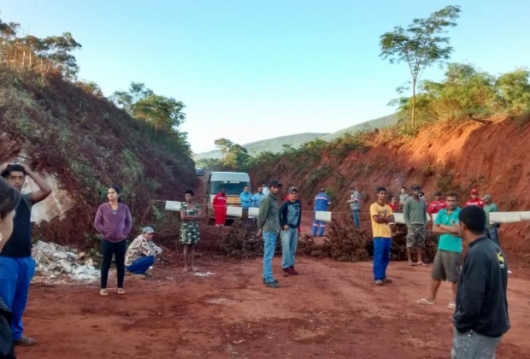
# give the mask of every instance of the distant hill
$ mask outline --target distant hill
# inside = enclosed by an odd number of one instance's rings
[[[394,114],[372,120],[360,123],[333,133],[305,133],[294,135],[283,136],[275,138],[263,140],[242,145],[242,146],[246,148],[250,155],[254,156],[265,151],[269,151],[274,153],[281,152],[284,144],[288,144],[296,148],[297,147],[306,142],[319,138],[326,141],[331,141],[340,137],[346,133],[360,131],[368,131],[394,125],[397,121],[397,116]],[[217,150],[207,152],[195,154],[194,153],[193,158],[195,161],[206,158],[221,158],[221,153]]]
[[[290,135],[267,139],[254,142],[242,145],[248,151],[250,155],[254,156],[265,151],[270,151],[274,153],[283,151],[283,145],[286,144],[297,147],[306,142],[308,142],[323,136],[329,135],[329,133],[301,133],[303,134]],[[221,154],[219,150],[214,150],[207,152],[195,154],[194,153],[193,158],[195,161],[206,158],[221,158]]]

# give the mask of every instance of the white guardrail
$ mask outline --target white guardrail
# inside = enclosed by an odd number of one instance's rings
[[[524,211],[520,212],[493,212],[489,214],[490,222],[493,223],[499,223],[503,224],[510,223],[515,223],[525,221],[530,221],[530,211]],[[315,219],[320,221],[331,222],[332,216],[335,213],[339,213],[341,212],[315,211]],[[181,201],[165,201],[165,210],[172,211],[181,211]],[[227,215],[234,217],[242,217],[242,207],[234,206],[227,206]],[[394,213],[395,223],[399,223],[404,224],[405,222],[404,217],[402,213]],[[248,216],[257,217],[259,213],[259,208],[249,208]],[[433,221],[436,217],[436,214],[433,214]]]

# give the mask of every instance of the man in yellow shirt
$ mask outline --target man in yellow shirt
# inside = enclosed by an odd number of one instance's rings
[[[373,256],[373,269],[375,284],[381,286],[385,283],[393,283],[390,279],[386,277],[386,269],[390,261],[391,239],[391,234],[390,223],[394,222],[394,218],[392,210],[390,206],[386,204],[386,197],[387,193],[386,188],[380,186],[377,190],[377,202],[372,204],[370,207],[370,214],[372,226],[374,251]]]

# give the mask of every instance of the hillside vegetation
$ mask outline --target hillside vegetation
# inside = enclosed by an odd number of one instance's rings
[[[77,67],[72,51],[81,46],[69,35],[41,39],[31,36],[17,37],[18,24],[0,23],[0,162],[10,161],[21,157],[39,172],[55,177],[61,189],[67,190],[77,205],[68,211],[65,219],[42,223],[34,232],[36,237],[57,242],[73,242],[91,246],[94,237],[93,216],[99,204],[106,199],[106,188],[114,183],[122,188],[125,202],[130,206],[137,227],[141,218],[153,199],[174,199],[188,187],[195,185],[196,178],[189,145],[177,126],[185,119],[182,103],[156,94],[141,84],[132,84],[128,92],[121,91],[115,94],[112,101],[104,97],[96,84],[77,81]]]

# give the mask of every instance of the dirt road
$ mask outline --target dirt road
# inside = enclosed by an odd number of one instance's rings
[[[18,349],[19,359],[99,358],[119,359],[154,358],[358,358],[383,359],[448,358],[452,342],[451,310],[447,309],[451,294],[448,284],[442,285],[437,305],[431,306],[418,306],[416,300],[426,295],[430,279],[430,268],[410,267],[400,262],[391,262],[388,273],[395,283],[381,287],[373,286],[371,263],[343,263],[300,256],[296,266],[301,273],[298,277],[280,278],[280,258],[274,258],[274,270],[281,284],[281,289],[270,289],[261,284],[262,263],[260,259],[238,262],[204,254],[197,260],[201,273],[215,273],[204,277],[182,273],[180,256],[170,256],[170,265],[156,265],[153,277],[142,280],[126,277],[126,295],[119,297],[113,289],[108,297],[99,297],[97,285],[32,285],[25,321],[27,334],[40,342],[34,347]],[[509,257],[509,265],[513,272],[509,284],[509,300],[512,328],[503,340],[498,352],[498,358],[530,358],[530,342],[526,339],[530,334],[530,258]],[[216,240],[214,230],[203,230],[202,250]],[[115,276],[108,282],[115,286]]]

